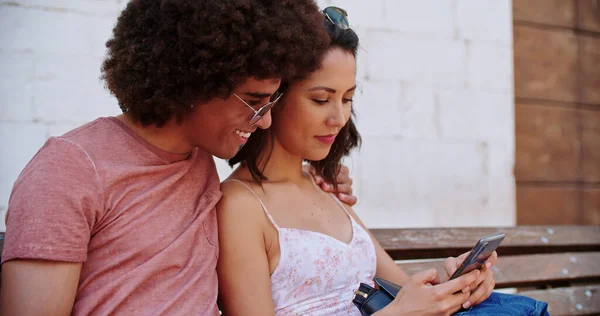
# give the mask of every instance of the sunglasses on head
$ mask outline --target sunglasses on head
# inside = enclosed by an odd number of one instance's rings
[[[349,28],[349,23],[347,18],[348,16],[347,12],[343,9],[335,6],[329,6],[322,10],[322,12],[329,22],[335,25],[344,30]]]

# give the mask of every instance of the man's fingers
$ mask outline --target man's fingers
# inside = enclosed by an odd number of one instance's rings
[[[345,184],[352,185],[353,183],[353,179],[348,176],[340,176],[342,175],[338,176],[336,180],[338,184]]]
[[[333,185],[325,182],[320,182],[322,183],[317,182],[323,191],[336,194],[339,200],[350,206],[354,206],[357,202],[357,198],[353,194],[353,190],[351,184],[339,184],[337,191],[335,189]]]
[[[348,195],[352,195],[353,194],[353,190],[351,184],[345,183],[341,184],[338,184],[337,191],[337,193],[343,193]],[[333,185],[331,185],[332,190],[333,189]]]
[[[338,193],[343,193],[348,195],[352,195],[353,194],[353,190],[351,185],[347,183],[342,183],[338,184],[336,192],[335,189],[333,185],[329,183],[323,181],[320,185],[323,190],[327,192]]]
[[[316,170],[312,165],[308,165],[308,169],[307,167],[308,172],[314,176],[316,175]]]
[[[323,178],[322,177],[317,175],[316,172],[315,168],[311,165],[303,165],[302,167],[304,172],[306,172],[310,174],[313,178],[316,184],[319,185],[324,182]]]
[[[320,176],[318,176],[314,175],[313,177],[315,181],[315,183],[318,185],[322,185],[320,184],[324,183],[324,181],[322,177]]]
[[[353,184],[353,179],[347,174],[339,173],[336,178],[337,183],[349,184]]]
[[[342,165],[340,169],[339,175],[340,174],[349,174],[349,169],[346,165]]]
[[[339,200],[346,204],[350,206],[354,206],[357,202],[357,197],[356,197],[353,195],[349,195],[342,193],[340,193],[337,195]]]
[[[327,192],[333,193],[334,191],[334,186],[328,183],[324,182],[320,184],[321,189]]]

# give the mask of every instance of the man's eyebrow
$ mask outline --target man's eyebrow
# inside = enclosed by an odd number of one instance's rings
[[[270,93],[258,92],[246,92],[245,95],[256,98],[261,99],[270,97],[271,95]]]

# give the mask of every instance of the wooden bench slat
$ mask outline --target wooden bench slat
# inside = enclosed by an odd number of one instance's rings
[[[478,240],[482,237],[504,231],[506,237],[497,252],[506,255],[537,253],[541,252],[545,253],[583,251],[600,251],[600,226],[520,226],[516,227],[485,227],[443,228],[393,229],[371,229],[372,233],[386,251],[396,260],[409,259],[443,258],[470,250]]]
[[[543,301],[548,302],[549,306],[549,312],[552,316],[571,315],[596,315],[600,314],[600,285],[594,285],[592,286],[578,286],[566,288],[559,288],[544,290],[537,290],[520,292],[519,294]]]
[[[557,285],[567,283],[574,283],[579,281],[600,280],[600,252],[577,252],[574,253],[538,254],[530,255],[504,256],[499,258],[497,265],[493,267],[497,288],[553,285]],[[446,281],[446,277],[442,259],[420,262],[398,263],[407,273],[412,274],[428,268],[433,268],[437,269],[442,281]]]

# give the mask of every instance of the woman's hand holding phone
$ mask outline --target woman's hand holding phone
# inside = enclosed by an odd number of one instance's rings
[[[471,284],[471,296],[468,301],[463,304],[464,308],[478,304],[489,297],[495,285],[493,274],[490,268],[497,262],[497,255],[496,250],[506,236],[503,232],[492,235],[481,238],[470,251],[456,258],[448,258],[444,265],[446,271],[452,280],[472,270],[481,270],[481,275],[477,278],[476,283]]]
[[[495,286],[495,280],[491,267],[497,263],[498,256],[496,251],[493,252],[486,260],[479,272],[481,272],[476,280],[470,284],[471,294],[466,302],[462,304],[463,308],[467,308],[471,306],[476,305],[482,302],[490,296]],[[469,251],[455,258],[451,256],[444,261],[444,267],[448,276],[452,276],[468,257],[471,251]]]
[[[436,269],[430,269],[415,274],[410,277],[408,281],[404,283],[396,298],[387,306],[373,315],[381,316],[392,315],[451,315],[460,310],[464,303],[469,298],[469,284],[474,284],[480,273],[480,270],[474,270],[454,279],[444,283],[439,284],[438,273]]]

